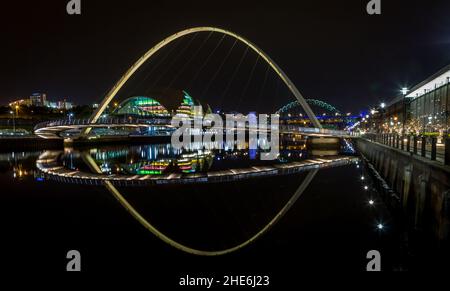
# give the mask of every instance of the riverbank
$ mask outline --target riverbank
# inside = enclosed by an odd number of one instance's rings
[[[431,161],[421,157],[411,155],[405,152],[386,146],[382,144],[363,139],[356,139],[357,148],[360,152],[373,166],[380,174],[389,186],[396,193],[389,193],[390,201],[395,204],[398,203],[409,226],[419,232],[430,235],[436,238],[439,243],[449,240],[450,220],[450,211],[448,207],[450,200],[450,169],[434,161]]]

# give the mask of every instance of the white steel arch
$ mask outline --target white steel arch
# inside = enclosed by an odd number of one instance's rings
[[[240,41],[245,44],[258,54],[262,58],[263,58],[283,81],[296,98],[299,103],[305,111],[315,127],[322,129],[322,126],[300,92],[284,72],[272,59],[253,43],[238,34],[220,28],[212,27],[195,27],[193,28],[186,29],[169,36],[150,49],[129,68],[126,72],[117,82],[111,90],[107,94],[99,106],[91,117],[91,123],[95,123],[99,118],[118,92],[128,80],[140,67],[143,64],[158,51],[173,41],[186,35],[199,32],[218,32],[232,37]],[[84,132],[85,134],[89,132],[89,127]]]

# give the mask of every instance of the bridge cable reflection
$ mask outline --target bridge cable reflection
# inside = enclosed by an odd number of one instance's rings
[[[256,240],[270,230],[272,226],[279,222],[295,203],[308,186],[318,171],[320,169],[316,168],[311,170],[307,175],[292,197],[287,202],[279,212],[273,217],[271,221],[250,238],[243,242],[233,247],[219,250],[202,250],[189,247],[178,242],[172,239],[161,232],[139,213],[124,197],[111,181],[105,180],[104,184],[108,190],[121,204],[136,220],[154,235],[167,244],[184,252],[196,255],[205,256],[218,256],[234,252],[248,245]],[[89,166],[91,170],[101,175],[101,170],[92,157],[88,152],[83,152],[81,156],[84,162]]]

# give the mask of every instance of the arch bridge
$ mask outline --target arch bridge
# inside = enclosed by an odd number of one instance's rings
[[[332,105],[328,103],[321,100],[315,99],[306,99],[305,101],[310,105],[319,107],[326,110],[331,113],[335,113],[340,114],[342,113],[336,108]],[[287,112],[292,109],[299,107],[301,107],[301,104],[296,100],[285,105],[276,111],[277,114],[281,114]]]
[[[349,134],[346,132],[329,132],[323,129],[321,124],[312,110],[308,103],[294,84],[283,70],[262,50],[256,45],[247,39],[233,32],[219,28],[213,27],[195,27],[180,31],[167,37],[151,48],[132,65],[108,92],[102,101],[99,106],[88,120],[81,122],[74,120],[50,122],[46,124],[40,124],[35,127],[35,133],[40,136],[46,138],[62,138],[61,133],[71,129],[80,129],[81,131],[79,138],[86,138],[93,127],[109,127],[114,126],[131,127],[148,126],[148,123],[136,124],[125,120],[121,123],[110,122],[106,122],[101,118],[104,112],[113,99],[121,89],[139,68],[157,52],[175,40],[190,34],[202,32],[214,32],[229,36],[243,43],[257,54],[262,59],[266,62],[284,83],[296,99],[295,104],[302,107],[315,129],[313,133],[324,136],[329,135],[338,135],[343,136]],[[299,129],[300,132],[308,133],[312,130]]]

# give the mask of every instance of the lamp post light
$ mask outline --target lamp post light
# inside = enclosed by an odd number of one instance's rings
[[[16,129],[15,131],[15,118],[14,111],[10,111],[10,114],[12,114],[13,120],[13,131],[15,134]]]
[[[403,120],[402,131],[402,135],[406,134],[405,133],[406,114],[407,113],[406,106],[406,95],[408,92],[409,91],[407,87],[403,87],[401,90],[401,92],[403,96]]]
[[[385,114],[385,110],[384,110],[386,106],[386,103],[385,102],[381,102],[379,106],[380,110],[379,109],[380,113],[379,116],[379,120],[382,124],[384,122],[386,117]],[[386,129],[383,127],[381,127],[380,131],[383,132],[385,132]]]

